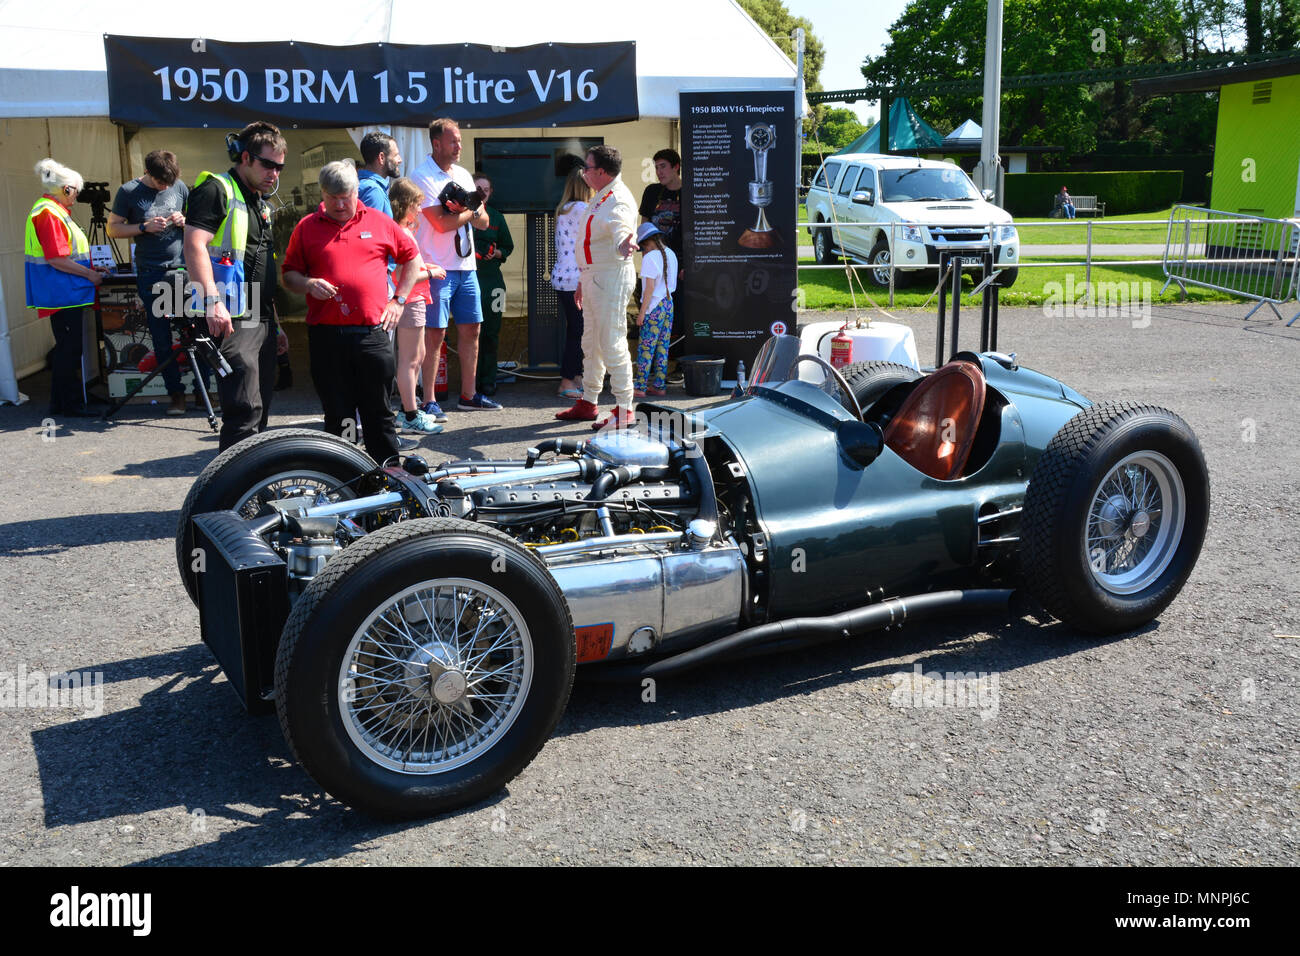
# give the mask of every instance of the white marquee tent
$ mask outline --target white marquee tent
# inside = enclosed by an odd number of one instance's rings
[[[142,156],[154,147],[176,150],[189,180],[199,168],[225,168],[220,132],[197,129],[125,131],[109,121],[103,35],[164,36],[242,41],[296,40],[332,45],[390,42],[410,44],[477,43],[511,47],[547,42],[636,41],[640,121],[611,127],[528,130],[525,135],[587,135],[595,128],[630,155],[648,154],[674,137],[680,89],[794,89],[796,72],[787,55],[731,0],[658,0],[652,5],[578,7],[517,0],[465,5],[452,17],[449,8],[408,0],[285,0],[259,8],[232,30],[225,25],[238,8],[189,3],[155,8],[112,0],[6,0],[0,8],[0,182],[0,403],[20,401],[16,378],[38,371],[53,340],[49,327],[24,306],[23,267],[24,218],[40,191],[33,164],[48,154],[78,170],[88,180],[108,180],[111,190],[143,171]],[[316,130],[290,134],[290,147],[310,151],[324,131]],[[85,227],[89,208],[79,205],[73,214]],[[417,136],[404,136],[412,161]]]

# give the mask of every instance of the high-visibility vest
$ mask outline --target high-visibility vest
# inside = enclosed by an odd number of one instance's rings
[[[36,231],[35,220],[42,212],[51,212],[67,231],[70,259],[89,268],[91,263],[87,237],[73,220],[63,205],[47,197],[40,197],[33,206],[26,224],[25,253],[26,303],[28,307],[42,309],[73,308],[92,304],[95,299],[95,285],[84,277],[62,272],[50,265]]]
[[[195,189],[210,177],[222,185],[227,201],[226,216],[208,244],[209,257],[212,263],[213,278],[232,318],[248,314],[249,304],[245,291],[244,253],[246,248],[249,220],[249,213],[241,191],[229,173],[212,173],[204,170],[195,178]]]

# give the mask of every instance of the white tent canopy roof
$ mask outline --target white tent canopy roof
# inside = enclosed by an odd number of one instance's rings
[[[102,34],[207,38],[238,42],[292,40],[342,46],[378,42],[413,44],[478,43],[512,47],[548,42],[584,43],[635,40],[637,45],[638,92],[642,117],[677,117],[680,89],[794,89],[795,68],[784,52],[753,23],[733,0],[656,0],[652,8],[569,7],[530,0],[494,0],[481,8],[467,3],[452,17],[446,8],[412,0],[288,0],[260,7],[261,16],[237,16],[236,7],[191,3],[160,7],[110,0],[0,0],[0,117],[107,116],[109,105]],[[607,11],[602,19],[581,19],[593,11]]]
[[[943,140],[944,144],[952,145],[972,142],[981,144],[983,135],[981,126],[972,119],[968,119],[946,136]]]

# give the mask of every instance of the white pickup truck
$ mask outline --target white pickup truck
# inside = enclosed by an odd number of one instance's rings
[[[965,251],[973,255],[989,247],[989,228],[994,229],[993,244],[996,264],[1004,270],[997,283],[1004,288],[1012,286],[1018,273],[1019,237],[1010,214],[987,201],[961,168],[950,163],[895,155],[858,153],[836,155],[824,161],[807,193],[806,205],[817,262],[831,265],[840,253],[874,266],[866,271],[874,285],[888,286],[891,260],[895,265],[894,287],[904,287],[926,270],[934,277],[941,251]],[[817,229],[816,223],[832,224]]]

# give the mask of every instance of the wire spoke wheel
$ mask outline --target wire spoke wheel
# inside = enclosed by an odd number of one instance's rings
[[[1063,425],[1039,457],[1029,481],[1022,514],[1020,567],[1027,587],[1052,615],[1079,629],[1095,633],[1117,633],[1147,624],[1173,601],[1192,572],[1204,540],[1209,511],[1209,476],[1200,446],[1187,423],[1166,409],[1130,402],[1109,402],[1089,406]]]
[[[211,511],[234,510],[247,520],[268,512],[270,502],[283,498],[307,496],[314,500],[324,493],[334,500],[358,496],[351,484],[377,467],[365,452],[340,438],[312,429],[275,429],[247,438],[225,450],[204,468],[193,484],[182,507],[176,534],[177,566],[191,600],[198,601],[198,576],[193,566],[194,537],[191,522],[194,517]]]
[[[1186,518],[1186,495],[1179,472],[1164,455],[1148,451],[1130,455],[1117,464],[1102,480],[1094,493],[1086,520],[1085,537],[1088,564],[1097,583],[1113,594],[1130,594],[1148,587],[1167,567],[1181,538]]]
[[[498,590],[481,582],[460,578],[427,582],[408,588],[375,610],[357,631],[344,654],[337,687],[346,731],[361,753],[380,766],[404,773],[422,774],[448,772],[477,759],[504,737],[521,711],[533,679],[534,649],[527,623],[515,605]]]
[[[502,532],[457,518],[410,519],[372,532],[334,557],[306,588],[284,624],[275,664],[276,705],[284,735],[306,771],[335,798],[377,816],[394,819],[418,818],[457,809],[500,790],[529,764],[557,726],[570,694],[577,659],[573,625],[563,594],[542,559]]]
[[[248,520],[267,512],[272,501],[294,497],[327,498],[332,501],[355,497],[351,489],[339,487],[339,479],[317,471],[303,470],[281,472],[265,479],[243,493],[232,509]]]

